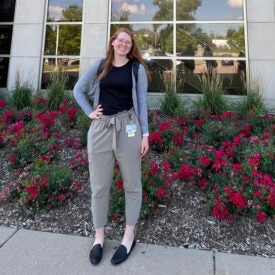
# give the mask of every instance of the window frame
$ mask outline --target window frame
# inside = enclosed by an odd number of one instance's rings
[[[246,67],[245,71],[246,75],[246,81],[249,81],[249,75],[248,48],[247,25],[247,14],[246,1],[248,0],[243,0],[243,14],[244,16],[242,20],[193,20],[195,21],[187,20],[176,20],[177,15],[176,12],[177,0],[173,0],[173,21],[112,21],[112,0],[110,0],[109,3],[108,28],[108,38],[110,37],[112,25],[129,25],[127,24],[136,25],[143,25],[148,24],[152,25],[159,24],[173,24],[173,51],[172,56],[166,57],[153,57],[150,59],[163,59],[172,60],[173,64],[173,73],[174,85],[175,91],[177,86],[177,80],[176,76],[177,72],[176,67],[176,61],[179,60],[206,60],[205,57],[187,57],[189,56],[180,57],[176,55],[177,25],[180,24],[242,24],[244,28],[245,57],[237,57],[239,58],[233,57],[229,59],[236,60],[241,60],[246,62]],[[208,57],[207,60],[213,60],[220,61],[224,59],[223,57]],[[156,93],[150,92],[150,94],[160,94],[160,92]],[[184,95],[190,95],[190,93],[184,93]]]
[[[0,85],[0,89],[7,89],[8,82],[9,76],[9,65],[11,57],[11,52],[13,40],[14,21],[14,20],[16,5],[16,0],[14,0],[14,4],[12,12],[12,21],[6,21],[0,22],[0,26],[10,26],[11,28],[11,35],[9,48],[9,54],[1,54],[0,52],[0,58],[8,58],[7,75],[6,83],[5,86],[1,87]]]
[[[43,70],[44,64],[44,60],[48,58],[55,59],[55,60],[64,59],[68,59],[72,58],[75,59],[79,59],[79,72],[80,70],[81,51],[81,47],[83,32],[83,28],[84,24],[83,20],[84,10],[84,1],[86,0],[82,0],[82,20],[80,21],[48,21],[48,14],[49,4],[50,0],[46,0],[45,7],[44,21],[43,34],[43,42],[41,50],[40,74],[39,78],[40,88],[41,90],[42,88]],[[56,26],[75,25],[80,26],[81,30],[80,48],[79,55],[46,55],[45,52],[45,46],[47,30],[47,26],[51,26],[52,25]]]

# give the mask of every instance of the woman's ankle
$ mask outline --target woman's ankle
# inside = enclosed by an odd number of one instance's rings
[[[103,247],[105,232],[104,233],[104,228],[96,228],[95,231],[95,237],[93,246],[94,245],[99,244]]]

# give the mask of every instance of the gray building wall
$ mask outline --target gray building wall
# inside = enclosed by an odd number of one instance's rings
[[[262,1],[254,0],[247,0],[247,20],[248,52],[250,74],[250,78],[252,81],[257,79],[262,82],[266,104],[275,107],[275,0],[266,0]]]
[[[45,0],[17,0],[15,13],[13,35],[8,80],[8,90],[13,89],[15,82],[16,72],[20,71],[21,82],[28,81],[35,91],[39,89],[42,66],[42,56],[43,50],[45,21],[47,9]],[[249,62],[249,71],[250,79],[257,79],[263,82],[264,97],[267,104],[275,107],[275,4],[275,0],[246,0],[247,20],[247,50]],[[109,0],[84,0],[84,8],[82,32],[80,74],[82,74],[93,60],[105,55],[108,36],[108,22]]]

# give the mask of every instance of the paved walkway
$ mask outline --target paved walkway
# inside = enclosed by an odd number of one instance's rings
[[[92,266],[89,261],[88,257],[92,242],[91,238],[70,235],[49,233],[22,229],[17,229],[0,226],[0,274],[7,275],[34,275],[46,274],[71,275],[102,274],[107,275],[111,274],[128,275],[132,275],[139,274],[144,275],[149,274],[164,275],[174,274],[189,275],[202,275],[206,274],[217,275],[229,274],[236,275],[259,275],[275,275],[275,258],[269,258],[235,255],[211,251],[203,251],[190,249],[150,245],[138,243],[127,261],[117,266],[113,266],[110,262],[111,257],[119,243],[118,241],[105,241],[103,258],[101,262],[98,266]]]

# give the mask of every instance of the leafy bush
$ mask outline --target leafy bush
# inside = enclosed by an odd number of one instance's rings
[[[46,161],[39,159],[34,162],[34,165],[29,166],[20,177],[22,180],[13,186],[10,192],[10,199],[18,198],[21,205],[29,209],[36,210],[46,208],[50,209],[50,208],[62,205],[68,200],[73,198],[77,190],[81,189],[81,185],[75,182],[73,182],[70,170],[68,167],[56,165],[57,164],[50,164]]]
[[[236,113],[225,112],[221,115],[212,115],[203,117],[199,112],[192,115],[190,114],[183,118],[178,124],[182,125],[183,142],[189,139],[187,147],[168,146],[164,140],[162,146],[169,149],[162,155],[166,158],[171,159],[171,167],[176,170],[178,180],[187,182],[198,185],[205,194],[207,203],[212,214],[219,219],[229,221],[241,215],[248,216],[257,219],[258,223],[263,223],[268,217],[272,217],[275,213],[275,150],[275,140],[274,136],[275,126],[275,117],[267,114],[263,116],[258,116],[256,120],[252,120],[248,123],[240,119]],[[261,133],[258,124],[262,124]],[[161,136],[165,130],[159,130]],[[256,126],[252,123],[256,121]]]
[[[142,177],[143,197],[141,209],[141,216],[145,217],[152,214],[154,209],[156,209],[159,203],[163,203],[167,199],[169,195],[169,187],[173,178],[173,175],[170,170],[170,164],[165,160],[160,160],[159,164],[155,160],[147,158],[142,163]],[[125,205],[125,201],[122,177],[118,165],[116,164],[114,175],[113,182],[111,189],[110,213],[114,219],[116,219],[124,215]]]

